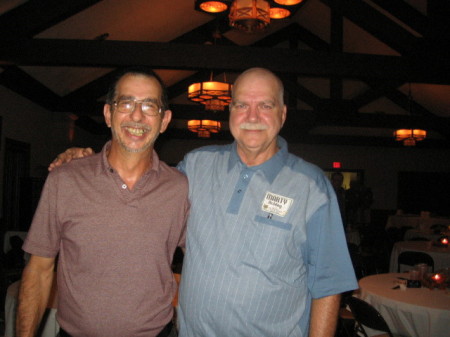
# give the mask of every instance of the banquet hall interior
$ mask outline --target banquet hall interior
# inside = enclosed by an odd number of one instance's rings
[[[268,68],[280,77],[284,85],[287,120],[280,134],[287,141],[290,152],[320,167],[329,178],[336,172],[342,172],[344,180],[341,187],[345,190],[344,227],[351,256],[358,279],[392,272],[392,253],[400,254],[403,248],[395,245],[423,235],[430,243],[440,239],[450,227],[450,57],[450,3],[439,0],[319,0],[287,1],[220,1],[227,6],[224,12],[206,12],[206,1],[192,0],[88,0],[70,1],[48,0],[0,0],[0,237],[3,246],[0,288],[0,337],[5,335],[5,303],[8,287],[19,280],[23,265],[7,266],[5,260],[14,243],[26,236],[48,172],[47,167],[57,154],[70,147],[91,147],[97,152],[110,137],[102,112],[108,85],[124,66],[151,66],[167,86],[173,118],[166,132],[160,135],[155,146],[161,159],[174,167],[190,150],[206,145],[229,143],[233,141],[228,125],[228,104],[232,83],[239,73],[251,67]],[[230,11],[250,3],[254,6],[270,6],[270,19]],[[178,251],[173,267],[182,270],[182,254]],[[346,336],[341,328],[337,334]]]

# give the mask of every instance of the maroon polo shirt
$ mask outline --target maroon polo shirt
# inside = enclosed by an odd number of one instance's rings
[[[59,253],[58,272],[58,306],[57,319],[62,328],[74,337],[122,337],[155,336],[172,319],[173,309],[171,303],[176,291],[176,284],[170,268],[172,257],[176,246],[184,246],[186,217],[189,209],[187,178],[179,172],[160,161],[154,151],[152,168],[147,171],[134,186],[133,190],[129,190],[117,173],[108,163],[105,152],[108,143],[101,153],[79,160],[75,160],[52,171],[48,177],[23,250],[31,254],[44,257],[54,257]]]

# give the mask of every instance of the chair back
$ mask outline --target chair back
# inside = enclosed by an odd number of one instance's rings
[[[349,253],[355,273],[358,280],[367,275],[366,274],[365,264],[362,256],[357,245],[353,243],[348,243],[348,249]]]
[[[431,226],[430,227],[430,228],[434,234],[438,234],[442,231],[443,231],[447,230],[448,226],[441,224],[435,224]]]
[[[400,265],[402,264],[410,266],[413,266],[420,263],[424,263],[431,267],[431,272],[434,272],[434,261],[432,257],[428,254],[424,252],[410,251],[404,251],[398,255],[398,272],[400,272]]]
[[[367,333],[365,331],[363,326],[365,326],[372,329],[381,331],[386,333],[390,337],[394,337],[388,325],[380,313],[370,304],[358,298],[354,297],[348,297],[346,300],[347,304],[354,316],[356,322],[355,329],[360,332],[366,337],[367,337]]]
[[[409,241],[430,241],[430,239],[423,237],[412,237],[414,238],[410,238]]]

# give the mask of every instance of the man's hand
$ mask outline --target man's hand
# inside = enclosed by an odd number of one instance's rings
[[[89,156],[94,154],[94,152],[92,148],[85,148],[73,147],[68,149],[64,152],[58,155],[54,161],[49,165],[48,170],[50,171],[56,167],[69,162],[73,159],[83,158],[84,157]]]

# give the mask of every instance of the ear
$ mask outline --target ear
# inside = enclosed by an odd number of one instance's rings
[[[166,110],[163,117],[161,122],[160,133],[164,133],[167,128],[172,118],[172,111],[170,110]]]
[[[283,126],[285,122],[287,115],[287,109],[286,105],[283,105],[282,114],[281,116],[282,120],[281,126]]]
[[[111,121],[112,117],[111,106],[110,104],[105,104],[103,110],[103,112],[105,120],[106,125],[110,128],[111,128]]]

